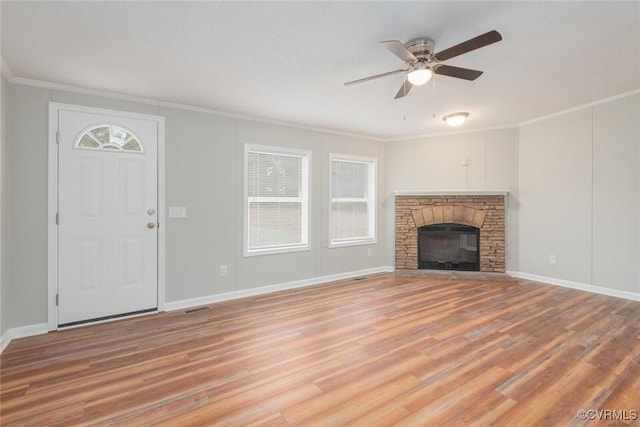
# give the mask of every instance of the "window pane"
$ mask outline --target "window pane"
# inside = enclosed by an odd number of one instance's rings
[[[375,181],[375,166],[374,161],[354,159],[335,159],[331,159],[330,221],[330,243],[335,244],[344,244],[355,243],[374,239],[374,225],[375,219],[373,209]]]
[[[102,126],[93,129],[89,131],[101,144],[105,144],[109,142],[110,138],[109,137],[109,127],[107,126]]]
[[[365,238],[369,237],[369,215],[366,202],[336,202],[332,204],[331,219],[332,231],[331,235],[333,239]]]
[[[139,143],[136,138],[131,138],[129,141],[122,146],[122,149],[126,151],[141,151],[141,148]]]
[[[334,161],[332,177],[333,178],[332,193],[332,198],[363,198],[367,196],[368,190],[368,164],[343,161]]]
[[[249,204],[249,247],[253,249],[278,246],[300,244],[302,239],[301,232],[301,226],[302,208],[301,203],[285,203],[255,202]]]
[[[100,144],[90,136],[89,135],[85,133],[80,139],[78,143],[78,147],[83,147],[96,148],[100,146]]]
[[[298,197],[300,194],[301,180],[301,163],[302,159],[298,157],[251,152],[248,155],[248,193],[249,197]]]

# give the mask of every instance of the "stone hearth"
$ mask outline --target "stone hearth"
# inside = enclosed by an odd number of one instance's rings
[[[498,276],[505,271],[505,211],[507,191],[488,191],[480,190],[476,192],[468,191],[395,191],[395,263],[396,271],[405,271],[415,270],[414,275],[423,276],[434,270],[418,270],[418,237],[417,228],[426,225],[444,223],[472,225],[480,229],[480,274]],[[447,273],[449,278],[453,273]]]

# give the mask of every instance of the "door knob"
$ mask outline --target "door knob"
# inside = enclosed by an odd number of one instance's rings
[[[155,228],[156,224],[155,222],[148,222],[147,225],[148,228],[151,229]]]

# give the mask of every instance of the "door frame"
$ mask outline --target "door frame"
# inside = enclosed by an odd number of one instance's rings
[[[164,311],[165,301],[165,243],[167,224],[165,212],[165,118],[160,116],[136,113],[53,102],[49,102],[48,155],[48,174],[47,251],[48,264],[47,269],[47,291],[48,331],[58,330],[58,307],[56,303],[56,296],[58,292],[58,253],[59,249],[58,234],[58,227],[56,223],[56,215],[58,211],[58,140],[57,136],[59,112],[62,110],[116,116],[154,121],[157,125],[158,145],[157,169],[158,203],[158,231],[157,297],[157,311]]]

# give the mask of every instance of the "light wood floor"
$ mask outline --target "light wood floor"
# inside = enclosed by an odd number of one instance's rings
[[[404,278],[384,274],[212,305],[209,309],[188,313],[172,312],[63,331],[13,341],[1,355],[1,425],[240,425],[414,426],[431,425],[579,425],[585,422],[576,417],[578,410],[606,410],[618,412],[589,412],[588,417],[626,418],[616,425],[638,425],[640,414],[640,303],[525,281],[489,282]]]

